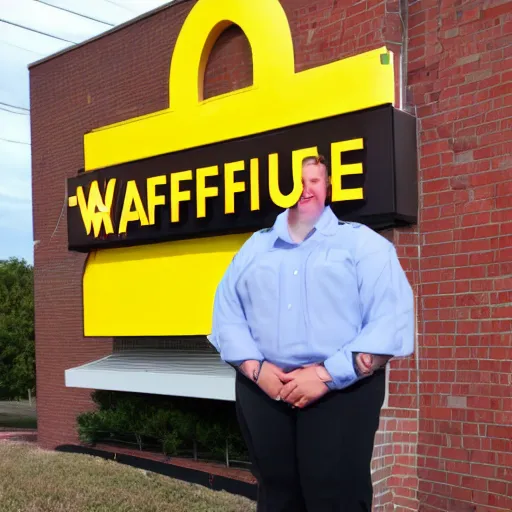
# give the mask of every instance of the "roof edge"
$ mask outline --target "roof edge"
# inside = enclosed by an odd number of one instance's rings
[[[42,58],[29,64],[27,67],[29,70],[44,63],[83,46],[114,33],[142,20],[150,17],[164,10],[186,2],[193,1],[191,0],[170,0],[164,4],[138,16],[101,33],[86,40],[75,44],[57,52]]]

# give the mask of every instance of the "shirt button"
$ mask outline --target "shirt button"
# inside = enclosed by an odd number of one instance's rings
[[[296,275],[298,274],[298,270],[294,270],[293,274]]]
[[[288,304],[288,309],[289,311],[292,307],[292,304]]]

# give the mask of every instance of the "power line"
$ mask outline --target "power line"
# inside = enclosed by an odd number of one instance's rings
[[[44,56],[45,55],[40,53],[29,49],[16,45],[3,40],[0,40],[0,43],[16,48],[32,53],[36,55]]]
[[[27,108],[14,105],[8,103],[0,102],[0,106],[1,105],[8,107],[15,108],[22,110],[28,111],[31,110]]]
[[[72,41],[56,36],[49,34],[45,32],[41,31],[12,22],[2,19],[0,19],[0,22],[4,23],[23,29],[43,35],[49,37],[73,44],[77,44],[76,42]]]
[[[30,113],[24,112],[19,112],[5,108],[0,106],[0,110],[11,113],[15,114],[28,116],[29,114]]]
[[[31,145],[31,143],[20,141],[13,140],[7,139],[0,137],[0,140],[3,141],[7,142],[20,144],[27,145]]]
[[[42,0],[35,0],[35,1],[43,4],[50,7],[78,16],[94,21],[100,23],[113,27],[115,26],[114,24],[100,20],[68,9],[58,6],[54,5]]]
[[[137,14],[135,12],[120,4],[111,0],[104,0],[107,2],[117,6],[124,9],[133,14]]]

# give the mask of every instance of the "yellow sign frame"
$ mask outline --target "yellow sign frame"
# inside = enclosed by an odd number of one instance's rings
[[[158,112],[99,128],[84,136],[85,170],[90,171],[114,165],[252,135],[385,104],[393,104],[395,99],[393,57],[385,47],[328,64],[296,73],[291,32],[285,13],[278,0],[199,0],[191,10],[179,34],[170,65],[169,88],[170,107]],[[90,254],[84,274],[84,332],[86,336],[144,336],[209,334],[211,325],[211,314],[215,289],[232,257],[248,237],[249,233],[116,249],[101,250]],[[253,86],[204,100],[203,95],[204,72],[212,49],[220,34],[232,24],[238,25],[246,35],[253,52]]]

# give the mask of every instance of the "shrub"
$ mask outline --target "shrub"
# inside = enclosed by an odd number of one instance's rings
[[[180,440],[177,433],[175,431],[166,433],[163,439],[162,443],[163,453],[171,456],[176,455],[181,444]]]
[[[210,458],[225,460],[225,450],[228,445],[230,457],[239,460],[248,460],[246,448],[238,427],[234,403],[199,399],[96,390],[92,394],[92,398],[97,407],[97,411],[80,414],[77,419],[79,437],[82,442],[92,444],[102,441],[111,442],[137,443],[139,449],[158,447],[165,455],[176,455],[184,452],[192,454],[194,447],[199,447],[200,453],[207,452]]]

